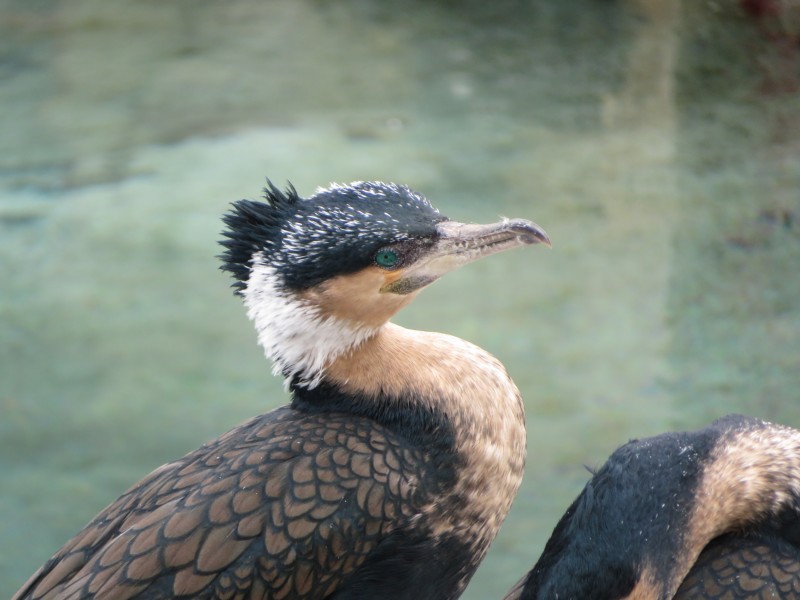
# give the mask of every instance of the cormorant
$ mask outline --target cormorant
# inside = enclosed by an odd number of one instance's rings
[[[546,233],[533,222],[507,219],[491,225],[461,224],[442,216],[423,196],[400,184],[359,182],[319,190],[302,200],[290,184],[285,193],[269,183],[264,202],[239,200],[225,217],[223,268],[235,276],[234,286],[256,327],[260,344],[291,392],[291,404],[249,420],[184,457],[156,469],[101,512],[25,583],[15,599],[126,598],[381,599],[453,599],[460,595],[501,525],[521,482],[525,450],[524,414],[519,392],[500,362],[483,350],[451,335],[407,330],[387,321],[423,288],[446,273],[483,256],[524,245],[550,242]]]
[[[558,523],[536,565],[507,596],[505,600],[639,600],[698,599],[715,600],[800,598],[800,431],[733,414],[694,432],[670,433],[632,442],[620,447],[596,473]]]

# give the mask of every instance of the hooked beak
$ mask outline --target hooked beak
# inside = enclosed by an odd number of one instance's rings
[[[381,292],[387,292],[397,294],[410,294],[432,283],[443,275],[480,258],[516,247],[541,243],[551,248],[550,239],[546,232],[535,223],[522,219],[505,219],[497,223],[482,225],[445,221],[438,224],[436,241],[430,248],[423,252],[415,262],[404,269],[401,277],[381,288]]]

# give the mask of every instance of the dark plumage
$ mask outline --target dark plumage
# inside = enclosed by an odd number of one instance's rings
[[[797,531],[798,517],[796,511],[792,511],[791,522],[787,523],[781,519],[741,531],[729,533],[712,540],[703,550],[675,595],[676,600],[691,600],[795,599],[800,598],[800,538]]]
[[[519,393],[501,365],[483,350],[448,335],[410,331],[386,322],[427,284],[463,264],[503,249],[550,240],[536,224],[506,220],[489,226],[465,225],[446,220],[420,195],[403,186],[373,182],[331,187],[302,200],[291,187],[284,193],[269,184],[266,203],[239,201],[225,218],[223,268],[231,272],[266,353],[285,378],[292,397],[290,405],[256,417],[176,461],[160,467],[107,507],[33,575],[14,598],[99,598],[406,599],[450,599],[458,597],[491,543],[512,502],[521,478],[525,448],[524,421]]]
[[[232,211],[223,218],[229,229],[222,234],[228,238],[220,243],[227,249],[222,255],[223,267],[236,277],[234,285],[239,291],[246,285],[254,251],[264,251],[270,255],[270,264],[281,267],[287,286],[295,290],[311,287],[335,275],[352,273],[373,263],[374,253],[382,247],[412,241],[433,241],[436,236],[436,224],[446,219],[422,196],[405,186],[380,182],[360,182],[318,191],[313,202],[304,201],[290,184],[284,193],[269,182],[264,192],[266,203],[244,200],[234,203]]]
[[[617,450],[594,476],[560,520],[536,565],[508,596],[508,600],[562,599],[609,600],[628,598],[661,600],[676,599],[800,598],[800,432],[747,417],[729,416],[695,432],[671,433],[629,443]]]

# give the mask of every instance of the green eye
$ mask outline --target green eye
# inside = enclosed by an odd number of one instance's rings
[[[396,252],[390,249],[382,249],[377,252],[374,258],[376,264],[381,267],[389,269],[398,265],[399,258]]]

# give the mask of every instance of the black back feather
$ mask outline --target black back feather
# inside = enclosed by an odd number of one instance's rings
[[[537,563],[527,576],[520,599],[535,600],[558,597],[591,600],[611,600],[626,597],[637,583],[645,566],[654,571],[658,581],[669,581],[680,538],[675,535],[664,535],[668,531],[684,531],[704,467],[716,443],[731,427],[749,427],[746,417],[728,416],[703,429],[692,432],[669,433],[642,440],[634,440],[616,450],[609,459],[595,474],[558,523]]]

